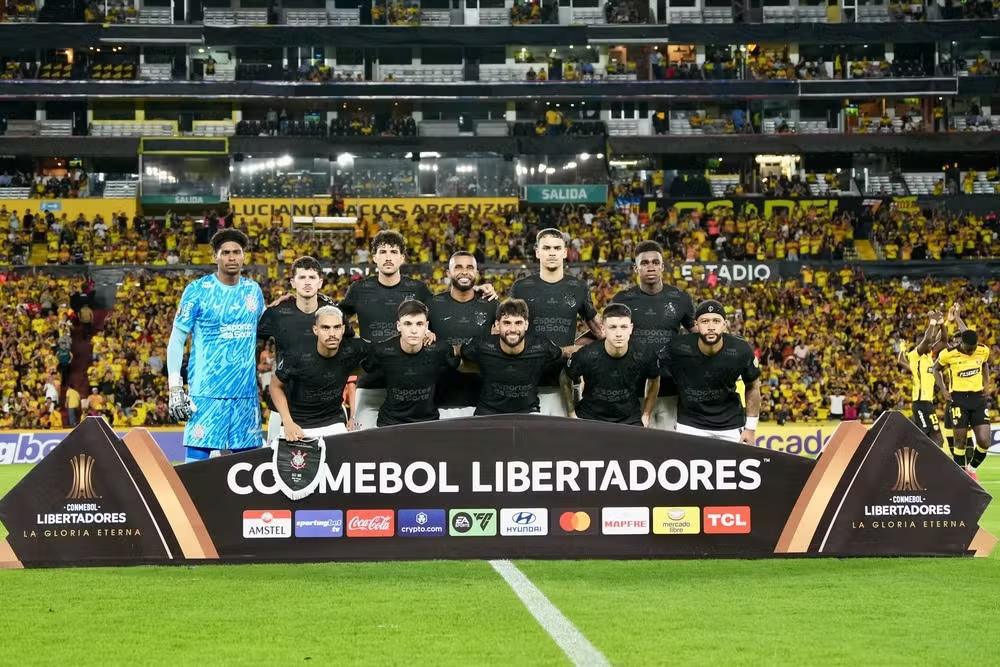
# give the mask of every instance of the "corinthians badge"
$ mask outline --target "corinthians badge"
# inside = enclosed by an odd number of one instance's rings
[[[309,439],[300,441],[289,441],[279,437],[275,442],[273,459],[276,481],[281,490],[290,500],[301,500],[315,492],[319,485],[321,471],[325,463],[326,453],[324,440],[320,438]]]

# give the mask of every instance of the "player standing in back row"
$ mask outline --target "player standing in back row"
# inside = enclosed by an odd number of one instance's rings
[[[677,333],[693,331],[694,323],[694,305],[690,296],[685,292],[671,285],[665,285],[663,279],[664,264],[662,247],[656,241],[644,241],[637,245],[635,251],[635,271],[637,275],[637,286],[620,292],[613,297],[612,302],[625,305],[630,309],[633,328],[631,340],[646,347],[654,353],[669,344]],[[676,384],[671,376],[667,375],[660,379],[658,399],[649,426],[656,429],[672,431],[676,428],[678,396]],[[645,381],[637,389],[638,395],[644,395]]]
[[[527,303],[531,315],[529,333],[547,338],[560,348],[572,346],[576,340],[578,316],[583,319],[596,339],[603,340],[604,335],[586,281],[565,274],[565,261],[567,254],[565,236],[557,229],[547,227],[536,234],[536,256],[540,263],[539,273],[519,279],[513,284],[510,295]],[[538,390],[540,414],[566,417],[569,413],[560,389],[560,374],[564,365],[557,359],[547,367],[539,383]]]
[[[471,253],[460,251],[453,254],[449,261],[448,274],[450,286],[448,291],[435,295],[430,304],[430,328],[436,335],[439,342],[445,342],[453,346],[489,336],[496,320],[497,303],[480,296],[475,290],[479,277],[476,257]],[[478,374],[448,369],[437,384],[435,399],[442,419],[473,416],[481,390],[482,382]]]
[[[238,450],[259,447],[262,443],[256,367],[256,334],[258,321],[265,307],[262,291],[256,282],[241,275],[249,239],[239,230],[223,229],[212,237],[211,244],[217,265],[217,271],[194,281],[185,288],[176,313],[167,352],[170,417],[177,421],[187,421],[183,438],[187,461],[207,459],[213,450]],[[192,336],[192,347],[188,365],[188,392],[184,391],[181,370],[187,336]]]
[[[274,339],[276,352],[275,367],[286,357],[291,357],[295,362],[299,357],[313,355],[317,346],[317,338],[314,332],[314,315],[321,306],[333,305],[333,301],[319,292],[324,283],[322,270],[318,261],[312,257],[302,256],[292,264],[290,282],[294,299],[284,300],[266,309],[258,324],[257,335],[259,348],[270,339]],[[282,426],[280,412],[275,408],[269,386],[264,394],[271,412],[267,430],[267,443],[279,435]]]

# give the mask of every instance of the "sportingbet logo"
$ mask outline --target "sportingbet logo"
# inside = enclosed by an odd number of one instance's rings
[[[701,526],[699,507],[653,507],[653,533],[662,535],[685,534],[699,534]]]
[[[338,538],[343,536],[344,528],[343,514],[342,510],[300,510],[295,512],[295,538]]]
[[[525,536],[548,535],[548,510],[544,508],[527,508],[513,509],[505,508],[500,510],[500,535],[505,536]]]
[[[444,509],[400,509],[398,513],[398,536],[403,537],[440,537],[445,535],[446,518]]]
[[[709,534],[746,534],[751,532],[751,511],[749,506],[721,506],[719,507],[705,507],[703,513],[704,533]]]
[[[604,507],[601,512],[602,522],[602,534],[607,535],[627,535],[650,534],[650,515],[648,507]]]
[[[347,537],[392,537],[394,533],[393,510],[347,510]]]
[[[266,538],[287,538],[292,536],[292,510],[245,510],[243,514],[243,537],[247,539]]]
[[[53,450],[64,438],[66,434],[59,434],[56,438],[44,437],[50,434],[39,434],[37,438],[35,433],[20,433],[14,434],[0,435],[0,464],[34,464],[39,462]]]
[[[496,509],[480,508],[478,509],[452,509],[449,514],[449,536],[497,536],[497,514]]]

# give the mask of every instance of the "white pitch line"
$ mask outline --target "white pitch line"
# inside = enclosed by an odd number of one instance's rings
[[[490,565],[505,580],[535,619],[556,643],[575,666],[582,667],[610,667],[609,661],[544,594],[530,579],[509,560],[489,560]]]

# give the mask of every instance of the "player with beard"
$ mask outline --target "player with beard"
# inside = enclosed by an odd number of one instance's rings
[[[435,420],[439,418],[439,412],[434,399],[436,386],[445,371],[458,369],[459,361],[451,345],[444,341],[426,344],[428,325],[428,307],[418,300],[408,300],[399,305],[397,325],[400,334],[381,343],[372,344],[370,353],[363,366],[367,371],[383,373],[386,380],[386,397],[378,413],[377,427]]]
[[[456,353],[465,361],[477,365],[482,379],[482,389],[476,405],[475,415],[539,413],[539,401],[538,384],[547,368],[561,363],[565,352],[547,338],[529,333],[529,308],[523,300],[509,298],[501,302],[497,310],[495,321],[500,335],[474,339],[456,347]]]
[[[594,338],[601,340],[603,335],[586,281],[565,274],[565,263],[567,252],[565,236],[558,229],[546,228],[536,234],[536,256],[540,263],[539,273],[519,279],[512,286],[511,297],[524,300],[531,311],[530,333],[547,338],[561,348],[574,345],[577,335],[577,316],[582,317]],[[564,365],[557,360],[546,369],[538,388],[541,415],[568,416],[568,409],[560,388],[560,375]]]
[[[960,333],[960,343],[957,348],[942,350],[932,368],[938,386],[946,403],[946,409],[950,412],[954,433],[953,456],[957,464],[965,469],[970,476],[978,480],[975,471],[986,458],[990,446],[991,432],[987,407],[989,398],[990,376],[990,348],[980,344],[978,334],[969,328]],[[966,454],[967,433],[971,427],[976,445],[972,457]],[[943,375],[946,368],[951,382],[946,386]]]
[[[676,333],[694,331],[694,302],[687,293],[675,286],[663,284],[664,263],[662,247],[656,241],[643,241],[635,247],[635,270],[637,277],[637,286],[621,291],[612,298],[612,303],[624,304],[630,308],[633,328],[631,340],[642,345],[653,353],[669,344]],[[665,375],[660,381],[658,398],[652,416],[650,427],[661,430],[674,430],[677,422],[677,387],[672,377]],[[646,382],[641,379],[637,391],[642,395]]]
[[[186,421],[183,439],[187,461],[208,459],[213,451],[250,449],[262,445],[255,351],[255,332],[265,305],[261,287],[254,281],[241,275],[249,240],[241,231],[225,228],[212,236],[211,244],[217,265],[217,271],[194,281],[184,289],[174,320],[167,351],[169,398],[169,414],[174,421]],[[190,334],[192,341],[188,365],[188,393],[184,390],[181,372],[186,341]]]
[[[343,402],[344,389],[349,377],[368,355],[370,348],[368,343],[355,337],[345,338],[344,314],[336,306],[324,306],[315,311],[313,330],[316,343],[308,354],[286,355],[279,360],[276,371],[272,375],[270,388],[272,399],[283,423],[283,437],[290,441],[338,435],[347,432]]]
[[[479,278],[476,257],[470,253],[461,251],[453,254],[449,261],[448,274],[450,282],[449,290],[433,297],[430,304],[430,328],[440,340],[454,346],[479,338],[489,336],[496,320],[497,303],[480,297],[475,288]],[[437,384],[435,399],[439,409],[441,419],[472,416],[481,390],[481,379],[478,374],[460,372],[450,368]]]
[[[576,382],[583,380],[583,397],[574,410],[570,409],[570,417],[642,426],[649,426],[656,401],[660,379],[656,356],[638,345],[630,343],[633,332],[632,313],[627,306],[620,304],[609,304],[602,313],[602,323],[605,334],[604,341],[591,343],[576,351],[567,363],[567,372],[563,386],[565,401],[572,406],[574,397],[571,381]],[[641,383],[643,394],[636,392]]]
[[[324,282],[320,263],[312,257],[304,256],[299,258],[292,264],[290,284],[294,298],[281,301],[266,309],[257,326],[258,354],[269,339],[275,340],[276,366],[284,356],[298,357],[304,355],[310,355],[316,350],[316,336],[314,332],[315,312],[322,306],[333,305],[333,301],[319,292]],[[267,443],[279,436],[281,428],[281,418],[268,391],[265,398],[271,411],[267,432]]]
[[[754,445],[761,400],[759,363],[750,345],[742,338],[727,333],[723,305],[716,300],[706,300],[699,304],[695,312],[696,334],[683,334],[676,336],[658,353],[661,372],[669,372],[677,384],[679,397],[677,432]],[[735,389],[737,379],[742,379],[745,385],[746,411]]]

